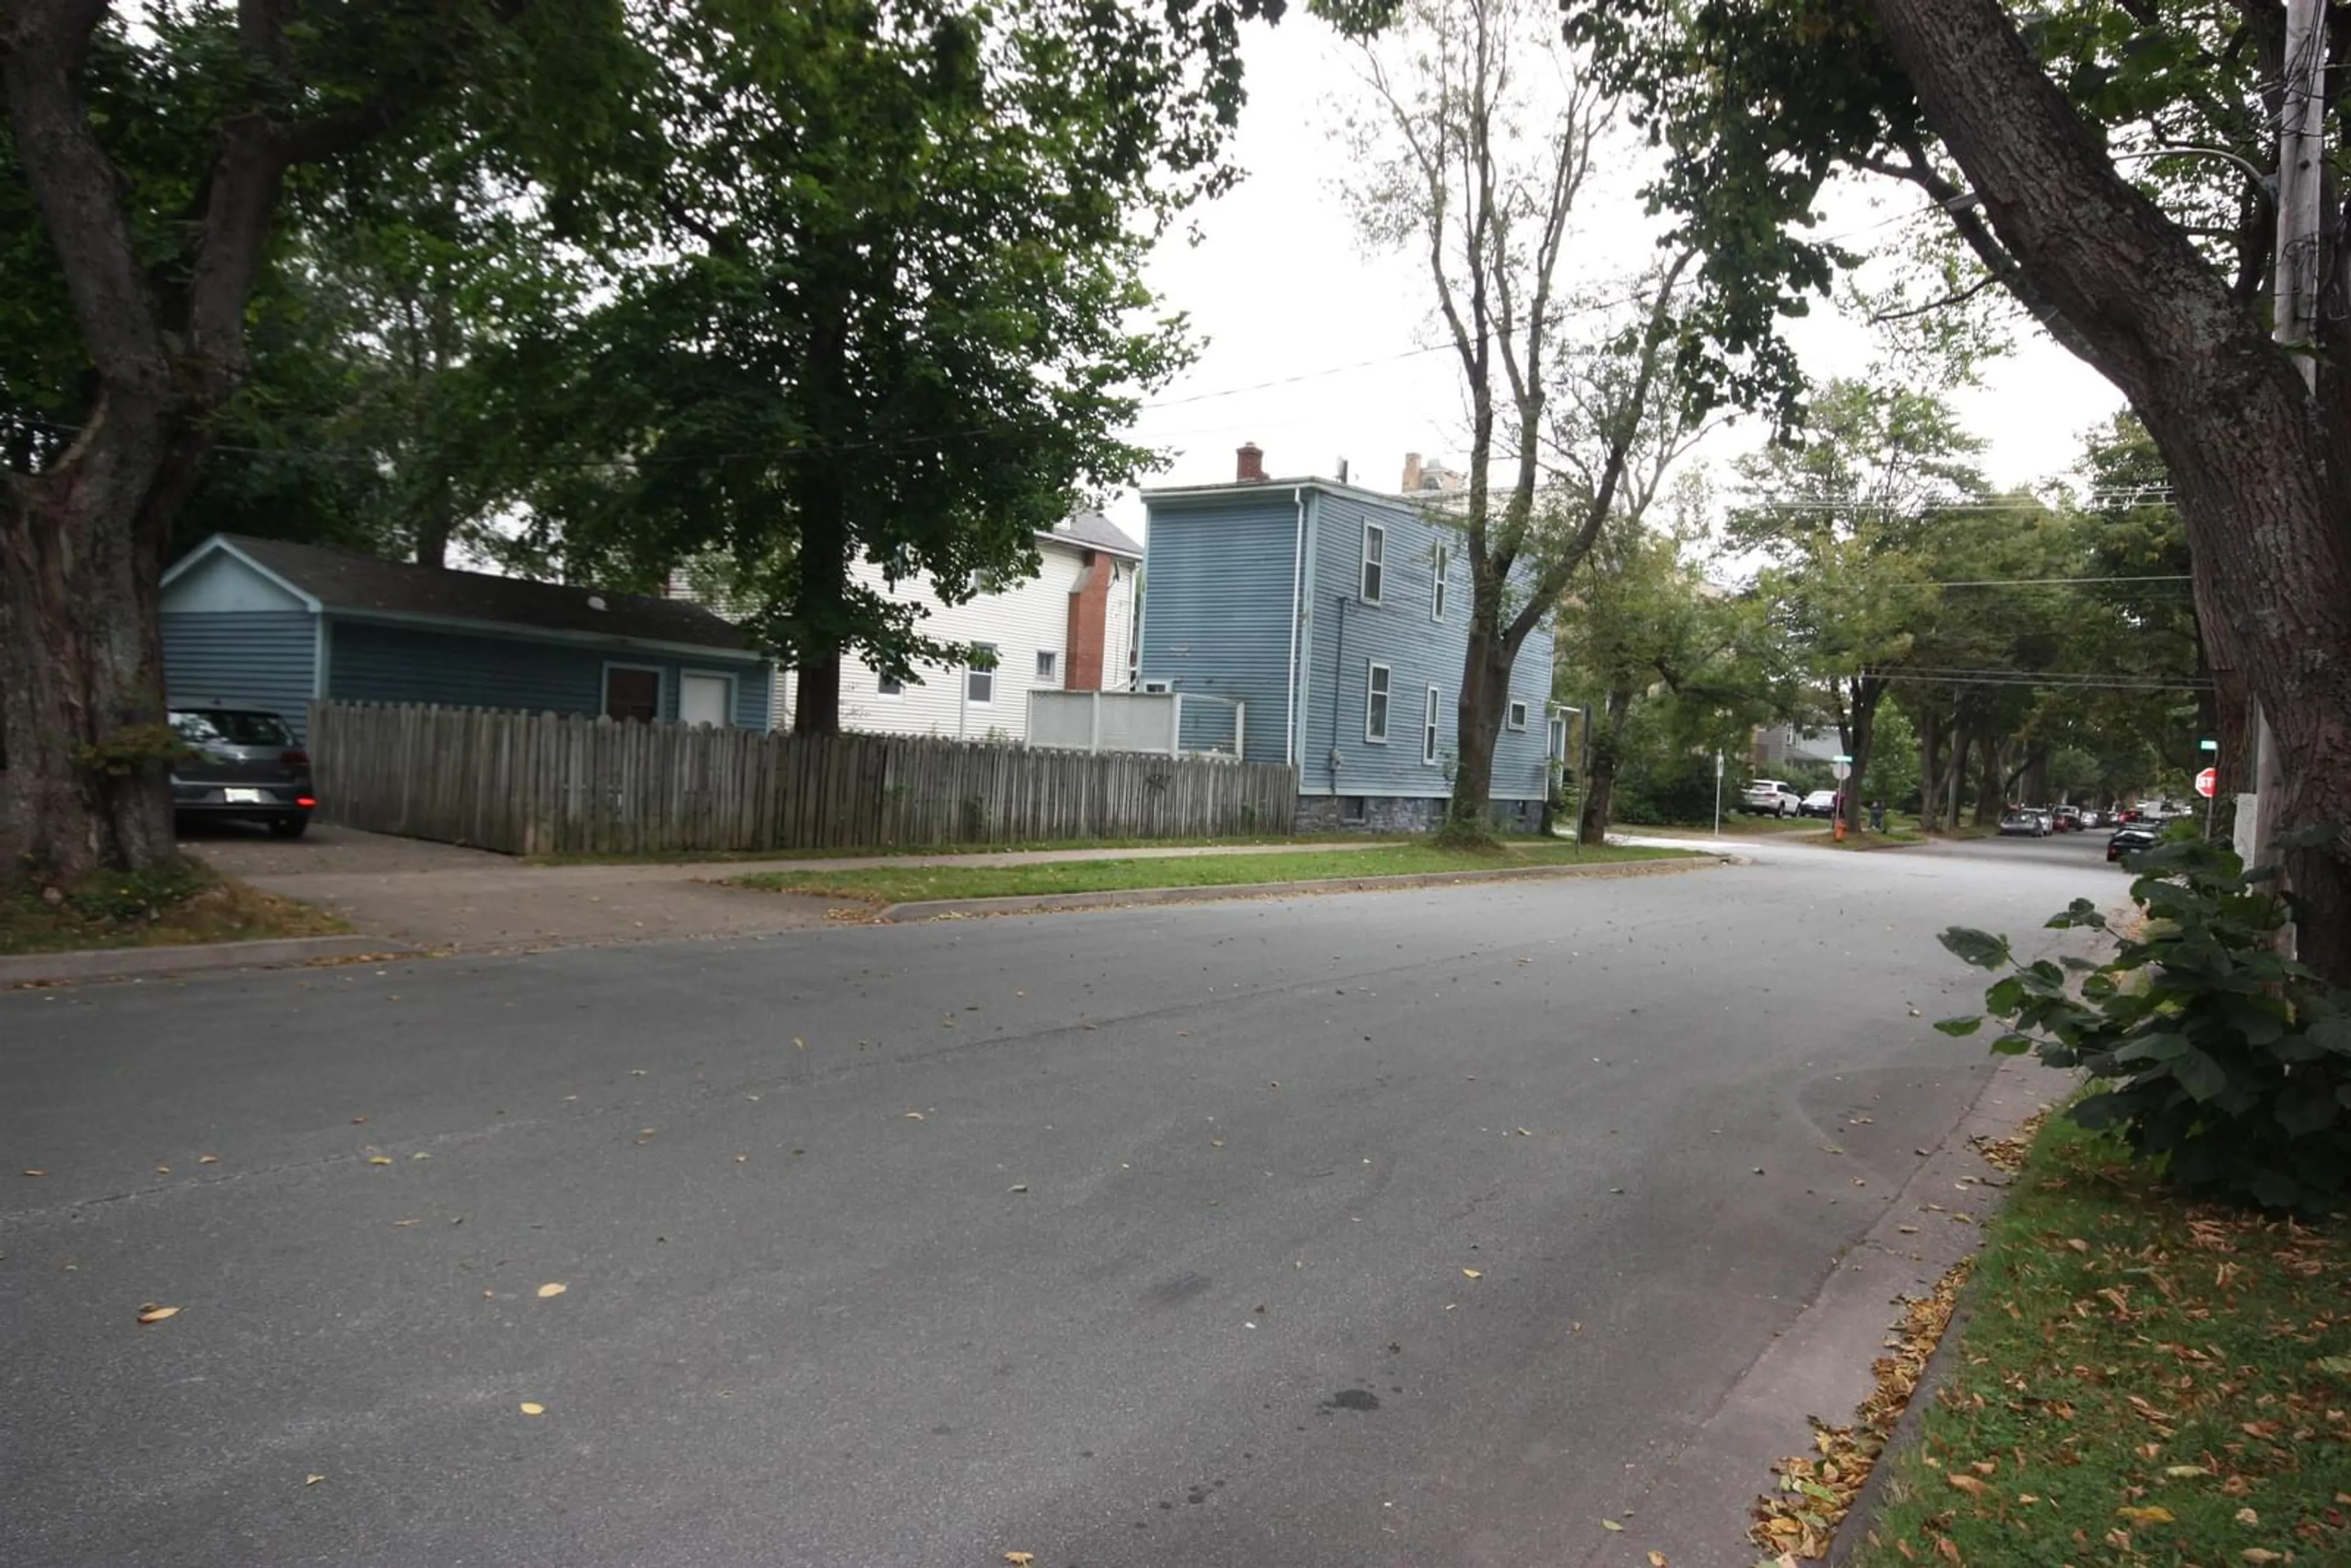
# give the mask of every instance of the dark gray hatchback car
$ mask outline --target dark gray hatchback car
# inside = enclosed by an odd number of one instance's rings
[[[295,838],[305,832],[316,803],[308,758],[279,716],[267,710],[218,706],[173,706],[169,719],[184,748],[173,763],[171,780],[174,811],[184,817],[218,821],[239,820],[265,823],[276,837]]]

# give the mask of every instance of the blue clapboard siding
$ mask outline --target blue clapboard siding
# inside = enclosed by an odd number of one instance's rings
[[[1458,750],[1459,694],[1470,599],[1467,556],[1458,529],[1408,505],[1330,490],[1318,497],[1311,585],[1311,653],[1307,664],[1307,733],[1301,743],[1301,791],[1345,795],[1441,797],[1449,793],[1448,765]],[[1501,732],[1496,748],[1491,795],[1501,800],[1541,799],[1546,787],[1543,716],[1551,679],[1552,633],[1547,621],[1523,644],[1511,672],[1511,695],[1529,703],[1528,729]],[[1365,740],[1369,668],[1376,662],[1391,671],[1386,744]],[[1384,570],[1378,604],[1361,598],[1365,524],[1384,526]],[[1437,756],[1426,762],[1423,733],[1427,689],[1437,688]],[[1446,549],[1447,586],[1444,620],[1433,618],[1437,549]],[[1334,775],[1328,762],[1334,748],[1342,759]]]
[[[1207,497],[1150,499],[1139,675],[1144,681],[1168,680],[1179,690],[1246,702],[1246,755],[1250,761],[1279,762],[1285,759],[1289,662],[1298,511],[1292,490],[1272,488]]]
[[[344,620],[332,618],[328,678],[329,695],[340,701],[413,703],[593,715],[603,711],[603,677],[608,663],[660,669],[663,673],[662,718],[675,718],[680,670],[734,674],[734,720],[739,727],[768,728],[771,673],[768,665],[718,651],[689,656]]]
[[[269,708],[282,715],[299,738],[305,734],[308,704],[314,693],[317,619],[308,611],[165,613],[161,616],[167,687],[172,704],[196,705],[214,701]]]

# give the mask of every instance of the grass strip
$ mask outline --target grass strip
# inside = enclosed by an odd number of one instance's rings
[[[1509,841],[1497,852],[1441,850],[1417,840],[1396,844],[1275,853],[1059,862],[990,866],[915,866],[756,873],[735,879],[736,883],[763,890],[861,901],[879,904],[921,901],[1278,883],[1559,864],[1597,864],[1684,857],[1686,852],[1648,848],[1582,848],[1562,841]]]
[[[2333,1564],[2351,1563],[2351,1228],[2339,1218],[2321,1228],[2177,1201],[2116,1144],[2053,1117],[2040,1134],[1976,1263],[1968,1320],[1951,1376],[1922,1416],[1920,1441],[1890,1462],[1884,1505],[1849,1561],[1858,1568],[2052,1568],[2058,1564]]]
[[[712,863],[740,862],[993,854],[1014,852],[1048,852],[1114,849],[1158,849],[1335,842],[1330,835],[1265,834],[1219,837],[1124,838],[851,846],[805,849],[771,849],[736,851],[670,851],[642,853],[552,854],[524,857],[525,863],[537,866]],[[1334,841],[1338,844],[1400,841],[1396,836],[1368,835]]]
[[[346,923],[312,906],[260,891],[193,861],[143,873],[99,873],[72,886],[32,884],[0,894],[0,955],[174,946],[345,934]]]

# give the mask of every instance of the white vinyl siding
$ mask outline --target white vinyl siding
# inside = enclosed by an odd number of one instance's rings
[[[1367,743],[1385,743],[1387,739],[1391,678],[1390,665],[1371,662],[1367,666],[1365,719],[1365,739]]]
[[[1423,759],[1424,765],[1435,765],[1438,758],[1439,723],[1439,688],[1433,685],[1426,686],[1425,705]]]
[[[841,724],[845,730],[951,737],[1026,739],[1029,690],[1040,687],[1060,690],[1066,669],[1070,593],[1082,582],[1086,570],[1078,549],[1040,538],[1041,573],[953,606],[941,601],[926,580],[904,580],[890,587],[878,568],[862,560],[852,568],[852,580],[898,602],[918,604],[928,612],[920,627],[925,634],[947,643],[988,643],[1001,651],[992,701],[974,706],[967,699],[967,673],[959,664],[916,664],[914,678],[895,686],[853,655],[844,655],[841,688]],[[1126,669],[1134,616],[1136,563],[1120,558],[1105,607],[1103,685],[1119,690]],[[1056,653],[1056,677],[1046,681],[1032,675],[1037,652]]]
[[[1381,525],[1367,523],[1363,528],[1360,597],[1364,603],[1381,604],[1383,596],[1386,529]]]
[[[1434,549],[1431,592],[1431,621],[1441,622],[1446,618],[1449,551],[1445,544],[1437,544]]]

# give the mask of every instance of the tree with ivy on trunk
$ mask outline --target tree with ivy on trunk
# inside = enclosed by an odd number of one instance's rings
[[[548,114],[605,86],[596,45],[613,37],[619,7],[606,0],[423,0],[400,6],[323,6],[286,0],[114,8],[102,0],[0,0],[0,95],[5,95],[10,294],[0,506],[0,881],[73,882],[98,871],[156,871],[176,856],[164,771],[176,745],[164,719],[157,596],[173,524],[247,369],[247,312],[289,180],[360,152],[494,73],[508,96]]]
[[[2021,15],[1994,0],[1564,0],[1565,24],[1671,155],[1653,195],[1707,253],[1700,291],[1723,332],[1707,359],[1719,396],[1793,404],[1799,389],[1777,322],[1849,259],[1830,241],[1808,236],[1822,186],[1839,172],[1903,180],[1927,198],[1920,212],[1951,225],[1980,266],[1967,289],[2005,288],[2052,336],[2120,389],[2148,431],[2170,476],[2191,550],[2200,629],[2219,666],[2238,671],[2273,729],[2287,781],[2276,810],[2304,959],[2337,983],[2351,979],[2351,260],[2340,179],[2325,166],[2315,268],[2321,289],[2314,342],[2272,341],[2275,181],[2288,78],[2286,13],[2282,0],[2082,5]],[[2345,148],[2351,5],[2322,6],[2321,140],[2334,160]]]

